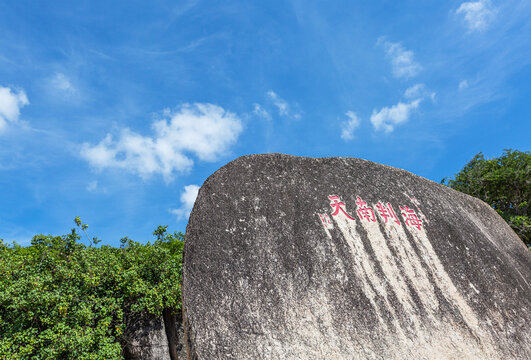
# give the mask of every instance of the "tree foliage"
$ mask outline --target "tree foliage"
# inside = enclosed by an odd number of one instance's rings
[[[516,150],[506,149],[500,157],[486,160],[482,153],[477,154],[466,166],[451,179],[443,179],[443,182],[452,188],[483,200],[497,211],[527,245],[531,247],[531,215],[530,211],[531,195],[531,154],[528,150],[524,152]]]
[[[90,246],[84,245],[75,229],[69,234],[64,236],[36,235],[29,246],[25,248],[15,244],[9,246],[0,240],[0,359],[122,359],[120,340],[124,330],[124,311],[146,312],[157,315],[168,309],[176,313],[181,307],[182,254],[184,235],[180,233],[166,234],[167,226],[160,226],[153,234],[158,238],[152,243],[142,244],[126,238],[122,239],[120,248],[106,246],[92,247],[98,240],[89,238]],[[86,235],[87,226],[76,217],[75,222]]]

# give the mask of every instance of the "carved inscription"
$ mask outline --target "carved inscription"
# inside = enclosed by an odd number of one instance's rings
[[[380,200],[373,208],[366,203],[360,196],[356,196],[356,214],[360,221],[377,222],[376,214],[378,214],[381,220],[385,223],[394,224],[398,226],[403,226],[395,212],[392,205],[388,202],[384,204]],[[423,215],[418,208],[418,200],[411,198],[417,209],[417,211],[405,205],[399,205],[400,213],[405,226],[421,230],[425,220]],[[331,217],[343,216],[352,221],[357,221],[354,217],[350,215],[346,208],[346,204],[341,199],[338,195],[329,195],[330,205],[332,209]],[[321,223],[326,230],[334,228],[333,223],[329,215],[325,213],[318,213]]]

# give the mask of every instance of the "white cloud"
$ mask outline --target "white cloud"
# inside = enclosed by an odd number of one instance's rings
[[[456,14],[463,16],[466,24],[470,31],[482,31],[486,29],[494,18],[496,10],[488,0],[481,0],[474,2],[466,2],[462,3],[458,9],[456,10]]]
[[[23,90],[15,91],[7,87],[0,86],[0,132],[6,129],[9,122],[13,123],[17,122],[20,114],[20,109],[24,106],[29,104],[28,98]]]
[[[461,90],[468,88],[469,85],[467,80],[464,80],[460,82],[458,87],[460,91]]]
[[[374,110],[370,118],[370,120],[373,125],[375,130],[378,131],[382,130],[387,133],[393,132],[395,126],[403,123],[407,122],[410,117],[413,110],[417,109],[422,99],[417,99],[407,103],[399,102],[391,107],[384,107],[378,111]]]
[[[345,115],[350,119],[342,123],[341,128],[342,126],[341,138],[346,141],[351,140],[354,138],[354,131],[360,124],[360,120],[357,116],[353,111],[347,111]]]
[[[421,65],[417,63],[414,59],[414,55],[413,51],[407,50],[399,43],[394,43],[385,41],[383,45],[387,55],[390,60],[391,60],[393,75],[398,78],[410,78],[416,76],[422,69]],[[382,42],[380,38],[378,42]]]
[[[300,119],[301,115],[297,112],[293,112],[288,102],[280,97],[273,91],[271,90],[267,92],[267,94],[271,99],[273,103],[277,108],[279,113],[279,115],[288,117],[289,116],[290,116],[296,119]]]
[[[267,120],[271,120],[271,116],[267,110],[263,108],[260,104],[255,103],[254,105],[253,103],[253,112],[254,114]]]
[[[174,173],[189,170],[193,164],[190,153],[205,161],[214,161],[228,150],[229,146],[235,142],[242,130],[241,121],[237,115],[227,111],[216,105],[206,103],[184,104],[175,112],[165,110],[163,119],[152,122],[153,136],[143,136],[127,128],[122,129],[117,141],[109,134],[99,143],[95,145],[84,143],[81,148],[81,156],[97,169],[110,168],[118,168],[140,175],[143,179],[155,174],[161,174],[167,182],[173,178]]]
[[[198,194],[199,188],[201,188],[197,185],[192,184],[184,187],[184,190],[181,195],[180,199],[182,206],[178,209],[172,209],[170,210],[172,214],[177,215],[178,220],[187,218],[189,215],[192,209]]]

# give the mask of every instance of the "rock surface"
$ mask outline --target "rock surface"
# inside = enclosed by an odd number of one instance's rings
[[[186,359],[186,350],[184,342],[184,330],[182,320],[182,313],[173,314],[168,310],[164,310],[162,316],[158,317],[147,314],[141,314],[129,311],[125,312],[125,318],[126,328],[121,340],[125,360],[177,360]]]
[[[180,360],[185,360],[187,359],[186,350],[184,339],[184,331],[182,319],[182,313],[179,313],[179,317],[178,317],[176,322],[177,334],[177,342],[176,346],[177,350],[177,359]]]
[[[184,322],[188,359],[529,359],[531,331],[531,257],[523,243],[495,211],[481,201],[402,170],[354,158],[306,158],[277,154],[242,156],[210,176],[201,188],[189,221],[184,252],[183,293]]]
[[[170,354],[168,345],[168,341],[162,317],[157,317],[145,314],[142,315],[134,312],[127,312],[125,316],[126,329],[122,337],[122,344],[125,360],[145,360],[149,359],[156,360],[170,360]]]

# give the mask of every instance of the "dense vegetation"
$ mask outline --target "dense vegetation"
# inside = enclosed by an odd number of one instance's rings
[[[499,157],[491,159],[485,159],[483,154],[479,153],[459,172],[451,179],[443,179],[443,183],[457,190],[478,198],[490,205],[502,216],[527,246],[531,248],[531,215],[530,211],[531,197],[531,154],[528,150],[524,152],[508,149]]]
[[[120,342],[124,329],[124,311],[145,312],[160,316],[163,310],[176,313],[181,307],[182,250],[184,237],[182,233],[166,234],[167,226],[159,226],[154,233],[156,237],[154,243],[142,244],[126,238],[122,239],[120,248],[107,246],[95,247],[91,245],[98,242],[97,237],[91,240],[86,235],[89,245],[84,245],[75,229],[69,234],[64,236],[37,235],[32,239],[31,246],[23,247],[14,244],[9,246],[0,239],[0,359],[123,359]],[[76,217],[76,223],[85,235],[87,226]]]

